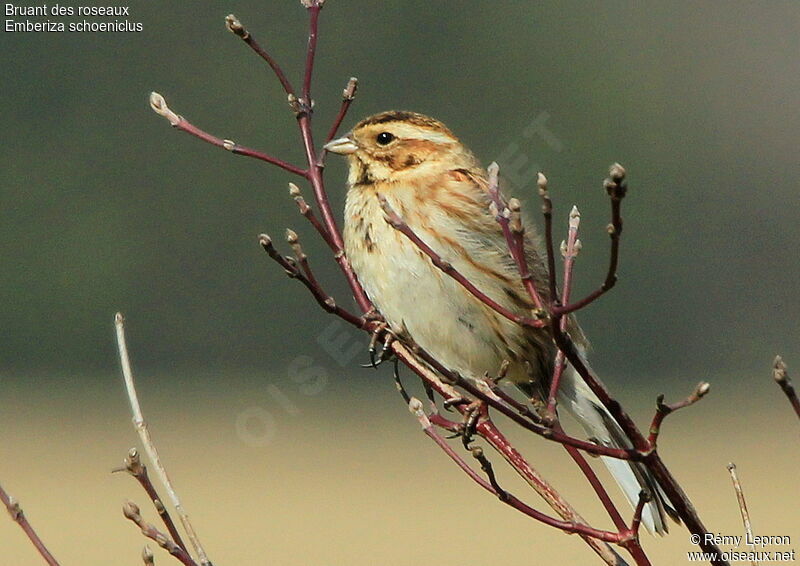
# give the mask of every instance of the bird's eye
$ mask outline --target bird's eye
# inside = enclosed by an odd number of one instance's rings
[[[388,132],[382,132],[376,136],[376,140],[379,145],[386,145],[395,139],[394,135]]]

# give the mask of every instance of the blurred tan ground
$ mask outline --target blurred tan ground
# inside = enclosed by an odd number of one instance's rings
[[[219,565],[307,565],[438,564],[479,565],[598,564],[579,538],[558,533],[510,510],[474,486],[420,431],[383,378],[365,384],[347,400],[346,384],[336,380],[319,395],[308,396],[290,381],[254,386],[252,381],[219,378],[215,388],[171,387],[141,385],[145,412],[164,459],[213,561]],[[132,478],[108,472],[122,460],[127,448],[136,444],[120,383],[112,375],[95,390],[79,390],[67,380],[48,381],[40,388],[0,385],[0,483],[21,501],[29,518],[64,565],[138,564],[144,538],[121,516],[120,505],[127,496],[139,503],[152,521],[155,516]],[[711,528],[726,535],[743,532],[725,464],[737,462],[757,534],[788,535],[800,549],[798,466],[800,462],[800,425],[771,383],[764,381],[761,396],[747,399],[731,397],[731,392],[717,389],[702,404],[668,420],[661,451]],[[530,437],[523,442],[534,465],[554,481],[585,516],[605,525],[603,514],[560,449]],[[0,518],[0,563],[4,566],[40,565],[40,560],[15,524]],[[644,535],[644,543],[655,564],[684,564],[689,542],[685,531],[677,527],[663,540]],[[272,417],[267,445],[256,446],[251,439],[264,438],[264,427],[252,426],[250,443],[244,442],[235,425],[243,413]],[[639,419],[649,414],[651,400],[629,400]],[[501,478],[520,495],[526,492],[503,469]],[[157,564],[177,563],[157,550]],[[280,402],[276,390],[289,402]]]

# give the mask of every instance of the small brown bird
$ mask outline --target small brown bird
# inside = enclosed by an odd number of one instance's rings
[[[450,369],[476,381],[496,372],[505,359],[511,363],[506,377],[528,395],[546,399],[557,350],[548,329],[527,328],[506,319],[481,302],[437,267],[417,246],[385,220],[379,194],[426,243],[490,298],[512,311],[527,317],[534,306],[529,300],[498,224],[489,210],[487,174],[473,155],[442,122],[414,112],[388,111],[362,120],[347,136],[332,141],[324,147],[328,151],[349,156],[349,173],[344,225],[345,252],[367,294],[395,333],[411,339]],[[615,420],[571,366],[560,381],[560,406],[569,410],[594,440],[608,447],[629,447],[629,443]],[[603,459],[633,506],[638,500],[640,490],[645,489],[654,497],[644,508],[643,523],[652,533],[666,533],[665,513],[673,514],[655,481],[640,465],[605,457]],[[534,237],[527,238],[528,261],[540,294],[547,301],[547,272]],[[579,327],[573,321],[570,335],[582,349],[587,344]],[[526,234],[535,233],[527,225]]]

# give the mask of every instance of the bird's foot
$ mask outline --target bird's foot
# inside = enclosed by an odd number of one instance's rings
[[[370,364],[361,364],[365,368],[376,368],[382,363],[392,358],[391,344],[398,338],[385,321],[376,319],[377,321],[373,328],[368,351],[369,351],[370,360]],[[380,351],[377,349],[380,343]]]
[[[487,406],[483,401],[477,400],[470,400],[462,398],[448,399],[444,404],[445,408],[457,405],[467,405],[463,407],[463,420],[459,428],[459,432],[450,438],[462,437],[462,443],[466,449],[470,450],[470,445],[476,432],[479,423],[481,418],[486,416],[487,412]]]

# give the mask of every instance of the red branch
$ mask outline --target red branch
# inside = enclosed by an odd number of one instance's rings
[[[650,428],[650,433],[648,439],[649,444],[655,449],[663,420],[668,415],[675,411],[693,404],[697,402],[705,396],[710,391],[710,384],[706,382],[700,382],[689,396],[683,400],[672,404],[663,404],[664,395],[659,395],[657,399],[657,409],[652,421]]]
[[[136,479],[147,494],[168,531],[172,541],[185,551],[188,551],[168,511],[164,505],[153,484],[150,478],[145,465],[141,463],[141,459],[138,452],[135,448],[131,448],[127,456],[124,461],[125,467],[113,471],[127,471],[130,475]]]
[[[544,305],[530,271],[525,249],[524,226],[521,219],[519,200],[513,199],[507,204],[499,190],[499,182],[498,178],[499,166],[493,162],[487,167],[488,179],[488,193],[492,203],[492,212],[500,226],[506,241],[509,250],[514,260],[524,286],[539,313],[544,315]]]
[[[562,250],[564,258],[564,276],[562,294],[562,300],[568,303],[571,292],[572,277],[574,262],[580,250],[581,246],[578,236],[580,221],[580,213],[574,205],[570,213],[568,239],[563,245]],[[556,356],[545,415],[549,422],[556,422],[557,418],[556,407],[561,378],[566,366],[564,353],[559,349]],[[566,333],[568,318],[563,318],[561,322],[561,330]]]
[[[268,235],[263,234],[259,236],[259,243],[271,258],[283,267],[289,277],[297,279],[307,287],[321,307],[328,312],[338,316],[347,322],[359,328],[363,328],[365,324],[365,320],[358,316],[337,305],[334,299],[324,291],[313,276],[310,277],[298,268],[296,264],[279,253],[275,249],[271,239]],[[305,265],[309,274],[310,272],[306,258]]]
[[[302,100],[309,108],[313,108],[313,102],[311,96],[311,86],[318,34],[318,24],[319,14],[323,4],[324,0],[306,0],[305,4],[309,12],[310,18],[308,43],[307,48],[304,79],[302,90]]]
[[[150,106],[158,114],[167,118],[171,125],[176,128],[192,135],[217,147],[221,147],[233,153],[250,157],[269,163],[299,176],[306,177],[307,172],[282,160],[256,150],[236,144],[231,140],[219,138],[198,128],[170,109],[162,95],[152,91],[150,98]]]
[[[356,77],[351,77],[342,93],[342,102],[338,113],[326,137],[326,143],[332,140],[336,135],[355,97],[357,90],[358,82]]]
[[[639,455],[642,461],[658,483],[690,532],[700,537],[700,546],[704,552],[721,555],[718,545],[706,543],[703,535],[708,531],[688,497],[661,459],[653,445],[641,433],[631,418],[596,375],[591,372],[569,336],[562,329],[562,319],[571,309],[559,309],[556,304],[551,311],[551,332],[558,348],[621,427]],[[620,201],[625,196],[624,169],[616,163],[610,170],[610,178],[603,183],[611,199],[612,207],[611,254],[607,276],[595,299],[609,289],[608,282],[616,280],[616,269],[622,221],[620,211]],[[548,243],[548,264],[554,264],[552,246],[552,222],[546,220],[553,210],[546,192],[546,180],[544,194],[547,238]],[[550,287],[555,288],[555,271],[550,269]],[[725,560],[719,559],[711,562],[716,565],[728,564]],[[589,302],[581,301],[585,307]]]
[[[0,486],[0,500],[5,506],[13,521],[17,523],[26,535],[30,541],[48,565],[53,566],[59,566],[58,562],[46,547],[44,543],[30,524],[18,502],[12,497]]]
[[[125,517],[137,525],[140,529],[143,535],[154,541],[167,551],[185,566],[199,566],[191,557],[188,552],[179,546],[166,535],[160,531],[153,525],[144,521],[140,514],[140,510],[138,506],[132,502],[128,501],[123,506],[123,513]]]
[[[315,215],[312,208],[305,201],[298,186],[293,183],[289,183],[290,196],[292,196],[299,209],[300,213],[304,216],[320,235],[332,251],[336,252],[337,248],[326,228]]]
[[[555,314],[565,315],[585,307],[610,290],[615,284],[617,280],[617,270],[619,254],[619,244],[623,226],[621,215],[621,202],[627,192],[627,185],[625,181],[626,170],[619,164],[615,162],[610,169],[609,178],[605,180],[604,186],[610,198],[612,210],[612,219],[607,229],[611,242],[611,248],[607,273],[605,279],[599,288],[584,298],[572,304],[568,304],[565,298],[563,306],[556,306],[552,309]]]
[[[545,238],[546,254],[548,270],[548,280],[551,304],[554,306],[560,303],[557,290],[557,283],[555,275],[555,258],[553,240],[552,215],[553,206],[548,191],[548,182],[543,173],[539,172],[537,180],[538,192],[542,202],[542,209],[545,225]]]
[[[621,543],[623,536],[619,533],[601,530],[577,523],[564,521],[553,518],[530,507],[511,494],[505,491],[498,492],[496,488],[477,474],[434,429],[430,421],[422,409],[422,405],[419,400],[412,398],[409,408],[419,421],[425,433],[472,479],[487,491],[499,497],[501,501],[514,508],[526,515],[565,532],[582,534],[605,542]]]
[[[273,71],[284,89],[287,95],[294,95],[295,92],[293,87],[278,63],[273,59],[269,53],[265,51],[243,26],[239,20],[235,15],[231,14],[225,18],[227,29],[239,37],[256,53],[266,61]]]

